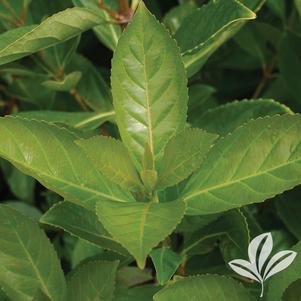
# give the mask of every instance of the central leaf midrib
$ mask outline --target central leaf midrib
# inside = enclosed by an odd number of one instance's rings
[[[210,192],[212,190],[223,188],[230,185],[242,182],[246,180],[261,176],[262,175],[267,174],[280,168],[287,166],[291,164],[298,163],[301,159],[296,159],[298,160],[289,161],[279,165],[273,168],[265,170],[265,171],[253,174],[249,176],[243,177],[239,179],[234,180],[224,183],[213,186],[184,196],[183,200],[186,201],[187,201],[192,198],[202,194]],[[280,178],[279,178],[280,180],[282,179]]]

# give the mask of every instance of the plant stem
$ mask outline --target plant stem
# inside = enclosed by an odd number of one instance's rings
[[[139,0],[132,0],[131,6],[131,10],[134,11],[135,11],[139,3]]]
[[[74,88],[74,89],[71,90],[70,93],[75,99],[81,108],[85,111],[89,111],[89,110],[80,94],[79,94],[78,90]]]
[[[260,298],[264,297],[263,296],[264,290],[264,283],[262,280],[261,285],[261,293]]]

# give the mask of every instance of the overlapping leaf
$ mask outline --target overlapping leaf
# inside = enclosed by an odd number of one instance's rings
[[[152,156],[153,166],[161,155],[167,141],[175,134],[184,128],[186,119],[187,101],[187,82],[184,68],[178,48],[163,26],[159,24],[141,2],[132,21],[120,39],[112,62],[112,88],[114,105],[116,112],[116,118],[122,139],[132,154],[138,166],[141,166],[143,156],[145,148],[148,144]]]
[[[74,37],[87,30],[95,26],[105,22],[103,18],[91,10],[84,8],[79,8],[75,7],[58,13],[48,18],[39,25],[37,26],[29,26],[11,30],[0,35],[0,64],[4,64],[18,59],[46,48],[50,47]]]
[[[5,117],[0,120],[0,156],[6,159],[15,165],[25,173],[34,177],[44,185],[65,197],[80,204],[94,209],[95,201],[100,198],[124,201],[133,201],[133,197],[130,194],[123,191],[116,185],[107,182],[104,178],[95,168],[91,162],[74,142],[78,137],[67,130],[48,123],[14,117]]]
[[[56,204],[50,209],[41,217],[40,222],[52,226],[62,229],[82,239],[98,246],[105,249],[109,249],[124,255],[129,255],[126,251],[119,243],[115,242],[109,234],[105,230],[100,222],[99,222],[94,210],[90,210],[69,202],[65,201]]]
[[[238,1],[234,0],[225,1],[221,0],[211,1],[208,4],[203,6],[185,19],[175,36],[182,51],[184,63],[189,75],[192,75],[198,71],[206,61],[211,54],[215,51],[227,40],[233,36],[246,21],[254,19],[257,16],[252,11]]]
[[[166,146],[160,167],[157,186],[159,189],[177,184],[186,178],[200,166],[204,158],[217,138],[217,135],[211,134],[199,129],[188,129],[171,139]]]
[[[135,191],[144,191],[143,185],[138,174],[136,169],[126,148],[121,141],[116,140],[112,138],[98,136],[90,139],[84,140],[83,139],[76,142],[84,151],[94,164],[95,168],[97,169],[111,181],[119,185],[125,189]],[[98,153],[101,149],[101,155]]]
[[[39,288],[51,301],[61,301],[65,293],[65,279],[56,254],[52,246],[46,236],[33,221],[17,211],[5,205],[0,205],[0,273],[1,285],[7,294],[12,300],[19,301],[31,301]]]
[[[263,201],[295,186],[301,182],[301,169],[300,164],[301,156],[300,137],[297,133],[301,130],[301,117],[297,115],[281,115],[283,116],[266,117],[251,121],[219,141],[213,148],[201,166],[199,171],[190,179],[182,194],[182,198],[188,203],[188,214],[208,214],[220,212],[245,205]]]
[[[139,267],[144,268],[146,258],[150,251],[162,240],[172,232],[184,216],[185,208],[185,203],[182,201],[176,201],[164,203],[160,203],[148,202],[150,203],[139,202],[125,203],[109,201],[103,201],[98,203],[97,208],[98,217],[105,228],[113,237],[117,241],[125,247],[134,257],[137,261]]]

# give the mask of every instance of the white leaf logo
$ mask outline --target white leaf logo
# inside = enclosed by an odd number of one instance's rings
[[[245,277],[256,281],[261,284],[261,293],[260,297],[263,297],[264,289],[264,283],[267,279],[285,269],[293,262],[297,254],[296,252],[288,250],[281,251],[276,254],[269,260],[269,258],[272,252],[273,245],[273,241],[271,233],[265,233],[256,237],[250,242],[248,250],[249,261],[244,260],[240,259],[233,260],[229,262],[229,266],[238,274]]]

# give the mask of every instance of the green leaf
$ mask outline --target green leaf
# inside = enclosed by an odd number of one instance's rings
[[[102,18],[91,10],[83,8],[71,8],[60,12],[48,18],[39,25],[37,26],[30,26],[18,29],[14,29],[0,35],[0,64],[4,64],[21,58],[46,48],[63,42],[74,37],[95,26],[105,22],[103,18]]]
[[[31,301],[37,290],[40,289],[53,301],[61,301],[65,293],[65,280],[56,254],[52,246],[44,233],[39,229],[38,225],[17,211],[5,205],[0,205],[0,273],[1,285],[9,297],[15,301]]]
[[[101,222],[107,231],[111,234],[114,239],[122,245],[133,255],[141,269],[144,268],[146,257],[157,244],[172,232],[184,216],[185,208],[185,204],[181,201],[176,201],[165,203],[156,203],[152,202],[146,203],[142,202],[136,203],[126,203],[107,201],[100,201],[97,206],[97,214]]]
[[[105,261],[93,261],[79,267],[71,276],[68,282],[67,296],[66,301],[109,301],[113,300],[113,296],[115,288],[115,282],[117,269],[119,262],[117,261],[113,262]]]
[[[83,140],[79,140],[76,142],[83,150],[91,160],[96,168],[105,176],[111,181],[119,185],[125,189],[135,191],[144,191],[143,185],[141,181],[134,165],[126,148],[122,143],[122,142],[112,138],[102,136],[98,136],[90,139]]]
[[[68,72],[80,71],[83,75],[80,80],[76,88],[79,95],[83,102],[89,106],[93,110],[102,113],[109,111],[112,111],[112,99],[111,92],[107,83],[103,78],[101,74],[93,64],[88,60],[84,57],[80,55],[74,55],[72,61],[71,59],[70,65],[67,69]]]
[[[167,143],[162,161],[160,167],[158,179],[158,184],[157,188],[160,189],[177,184],[186,178],[200,166],[207,153],[208,153],[214,142],[218,137],[217,135],[206,133],[205,131],[198,129],[188,129],[174,137]]]
[[[79,264],[84,261],[92,257],[94,257],[102,253],[104,251],[101,248],[84,240],[80,239],[78,239],[72,251],[71,257],[72,267],[73,268],[74,268]]]
[[[301,279],[298,279],[289,286],[288,287],[285,291],[282,296],[282,301],[301,301]]]
[[[295,5],[299,14],[300,18],[301,16],[301,0],[295,0],[294,3],[295,1]]]
[[[130,266],[126,266],[119,269],[117,276],[117,280],[119,287],[124,287],[128,288],[136,286],[149,282],[153,280],[152,271],[152,270],[147,268],[143,270],[139,269],[138,267]]]
[[[143,301],[153,301],[153,296],[160,288],[159,286],[149,285],[143,285],[145,286],[140,286],[124,290],[125,289],[118,289],[116,293],[114,298],[113,301],[138,301],[136,300]]]
[[[251,297],[246,289],[240,284],[232,279],[221,276],[213,275],[203,275],[197,276],[184,278],[179,280],[172,284],[167,286],[156,294],[154,297],[154,301],[167,301],[174,300],[172,301],[195,300],[212,300],[235,301],[254,301],[253,297]]]
[[[66,91],[67,92],[72,90],[78,83],[82,76],[81,72],[77,71],[71,73],[66,75],[63,80],[48,80],[43,82],[42,85],[47,88],[51,90],[58,91],[62,91],[62,92]]]
[[[30,203],[34,203],[34,198],[35,180],[21,172],[13,166],[8,162],[1,159],[0,163],[1,169],[3,173],[11,191],[18,199],[26,201]]]
[[[96,26],[93,29],[98,39],[102,42],[109,48],[114,51],[116,48],[119,38],[121,34],[121,28],[119,24],[114,24],[109,15],[105,10],[100,8],[97,4],[99,3],[98,0],[72,0],[73,4],[80,7],[86,7],[91,9],[95,12],[102,18],[107,21],[107,24]],[[104,6],[117,10],[118,9],[118,5],[116,0],[104,0],[103,2]]]
[[[188,214],[197,215],[212,214],[243,206],[248,204],[261,202],[265,200],[292,188],[300,183],[301,170],[299,166],[301,158],[300,137],[298,133],[301,129],[301,117],[297,115],[284,115],[279,116],[260,118],[236,129],[233,133],[218,141],[209,154],[199,170],[188,182],[182,194],[182,199],[188,204]]]
[[[172,34],[175,34],[176,32],[180,27],[183,21],[188,16],[195,11],[197,7],[195,3],[193,2],[188,2],[177,6],[173,8],[165,15],[164,20],[163,20],[166,27],[170,30]]]
[[[21,111],[12,115],[28,119],[33,119],[41,121],[45,121],[58,124],[62,124],[67,125],[71,127],[84,129],[87,130],[91,130],[95,129],[107,121],[112,121],[114,117],[115,113],[114,111],[102,112],[92,113],[94,112],[72,112],[50,111]]]
[[[182,261],[182,257],[176,253],[169,249],[165,247],[158,249],[154,249],[150,254],[152,260],[154,264],[156,271],[156,275],[158,282],[160,285],[164,285],[167,281],[169,281],[177,270],[180,265]]]
[[[297,256],[291,265],[286,269],[280,273],[277,274],[270,278],[268,282],[266,296],[265,301],[269,301],[282,300],[282,296],[286,289],[297,280],[301,278],[301,272],[300,268],[301,262],[301,255],[300,257],[301,249],[301,241],[294,246],[291,250],[297,252],[298,254]]]
[[[281,195],[275,202],[277,213],[280,218],[288,230],[299,240],[301,240],[301,229],[300,218],[299,213],[301,209],[300,194],[300,185],[293,190],[287,192]]]
[[[203,65],[212,53],[216,51],[221,45],[235,34],[246,21],[254,19],[257,16],[253,12],[236,0],[230,0],[226,1],[220,0],[210,1],[209,4],[203,6],[192,14],[188,15],[177,32],[175,36],[182,51],[184,64],[189,76],[195,74]]]
[[[141,2],[132,21],[123,34],[119,41],[112,63],[112,88],[114,105],[116,112],[116,119],[123,141],[133,156],[137,166],[141,166],[145,148],[148,144],[152,157],[153,167],[159,159],[168,140],[175,134],[184,129],[186,119],[187,101],[187,82],[185,72],[178,48],[163,26],[155,19]]]
[[[115,242],[109,234],[105,230],[100,222],[99,222],[95,212],[84,208],[75,204],[65,201],[56,204],[50,209],[41,217],[40,222],[49,225],[62,229],[67,232],[80,238],[97,246],[107,249],[112,250],[121,254],[128,255],[127,251],[119,244]]]
[[[182,254],[190,255],[202,254],[202,246],[212,239],[213,245],[218,239],[223,245],[223,252],[224,258],[226,255],[225,261],[229,261],[238,257],[245,257],[248,247],[250,238],[249,235],[248,225],[246,219],[240,211],[236,210],[233,210],[226,213],[219,218],[215,221],[204,227],[196,231],[184,241],[184,249],[182,250]],[[229,251],[232,251],[232,254],[229,254]],[[232,256],[234,252],[235,256]]]
[[[133,197],[128,193],[120,190],[118,186],[107,182],[104,178],[95,168],[92,163],[75,143],[74,141],[80,138],[67,130],[54,125],[33,120],[22,119],[18,117],[6,117],[0,119],[0,156],[9,161],[17,167],[24,173],[34,177],[46,187],[56,192],[71,201],[77,202],[78,204],[94,209],[95,203],[100,198],[109,199],[113,199],[121,201],[134,201]]]
[[[38,222],[42,214],[40,210],[38,208],[21,201],[9,201],[5,203],[8,207],[9,207],[16,210],[36,222]]]
[[[279,114],[285,114],[287,113],[292,114],[292,111],[286,106],[275,101],[271,99],[259,99],[255,100],[248,100],[236,101],[219,106],[215,108],[209,110],[198,118],[198,120],[195,120],[195,125],[210,132],[217,133],[223,136],[233,131],[238,127],[249,121],[260,117],[271,116]]]

